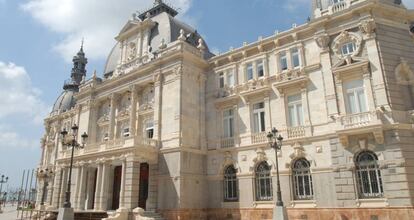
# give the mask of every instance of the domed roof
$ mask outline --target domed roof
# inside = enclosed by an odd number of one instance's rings
[[[52,114],[55,113],[60,113],[65,112],[71,109],[75,106],[76,102],[74,96],[76,92],[75,90],[64,90],[58,98],[55,103],[52,110]]]
[[[153,52],[157,51],[163,39],[166,44],[176,41],[180,35],[180,30],[183,29],[187,36],[187,42],[191,44],[196,47],[198,43],[198,41],[201,37],[194,28],[182,22],[175,18],[170,14],[166,12],[165,11],[150,18],[152,21],[156,22],[157,25],[152,29],[149,44],[152,53]],[[121,56],[120,42],[118,42],[113,48],[108,57],[105,66],[104,73],[105,75],[110,74],[116,69],[119,60]],[[208,48],[206,44],[207,50],[208,52]],[[210,52],[207,53],[210,54]]]

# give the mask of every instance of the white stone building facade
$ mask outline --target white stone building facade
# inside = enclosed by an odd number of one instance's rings
[[[414,110],[414,11],[406,9],[398,0],[313,0],[313,17],[307,23],[242,46],[219,55],[213,55],[197,31],[174,18],[177,12],[162,1],[156,1],[150,10],[129,20],[116,38],[117,43],[108,58],[103,77],[99,78],[95,72],[91,79],[85,80],[87,62],[83,49],[75,56],[71,80],[65,83],[64,91],[57,101],[51,114],[45,120],[46,133],[42,141],[42,158],[38,170],[39,182],[38,205],[52,211],[63,205],[71,148],[62,147],[59,132],[75,124],[79,126],[78,136],[85,132],[90,136],[84,149],[75,149],[71,202],[76,211],[93,212],[110,212],[108,219],[133,219],[161,215],[167,220],[186,219],[271,219],[276,192],[275,151],[268,145],[267,134],[275,126],[284,138],[282,149],[277,153],[283,197],[290,219],[414,219],[414,139],[413,134]]]

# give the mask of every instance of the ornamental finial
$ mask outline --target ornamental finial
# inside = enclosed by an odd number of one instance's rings
[[[155,6],[160,4],[164,2],[161,0],[155,0],[154,5]]]

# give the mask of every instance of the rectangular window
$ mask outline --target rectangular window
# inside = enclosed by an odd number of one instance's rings
[[[234,74],[232,70],[231,70],[227,72],[227,84],[229,87],[233,87],[235,84]]]
[[[297,95],[288,96],[288,112],[289,122],[289,126],[293,127],[302,126],[304,125],[303,115],[302,100],[301,94],[297,94]]]
[[[354,42],[350,42],[345,44],[342,46],[342,53],[344,56],[352,54],[355,50],[355,46]]]
[[[288,66],[286,52],[282,52],[281,54],[280,52],[280,67],[282,71],[285,70],[289,69],[288,68]]]
[[[246,73],[247,81],[254,79],[253,78],[253,65],[254,64],[250,63],[248,64],[247,65],[246,69]]]
[[[344,88],[345,88],[346,100],[347,112],[350,114],[354,114],[358,113],[367,112],[368,110],[366,101],[365,92],[362,80],[356,80],[352,81],[346,82]]]
[[[295,48],[291,50],[292,64],[293,67],[296,68],[300,66],[300,62],[299,51],[297,48]]]
[[[223,112],[223,134],[224,138],[229,138],[234,137],[234,110],[232,109],[228,109]]]
[[[219,76],[219,88],[224,88],[224,73],[220,73]]]
[[[128,128],[124,128],[123,131],[123,137],[129,137],[130,135],[130,129]]]
[[[253,132],[256,133],[265,132],[266,127],[265,126],[265,113],[264,104],[265,103],[261,102],[253,105]]]
[[[154,134],[154,124],[152,120],[148,120],[146,123],[146,128],[145,130],[146,134],[146,138],[151,139],[153,138]]]
[[[258,61],[256,62],[257,68],[257,77],[259,78],[264,76],[264,68],[263,61]]]

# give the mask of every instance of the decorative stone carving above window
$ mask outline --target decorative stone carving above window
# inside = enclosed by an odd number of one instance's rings
[[[376,28],[376,24],[374,20],[372,19],[369,19],[361,21],[360,25],[360,29],[362,33],[363,33],[368,37],[372,37],[375,32]]]
[[[359,34],[351,32],[345,31],[342,32],[342,33],[335,38],[331,46],[334,53],[338,58],[343,59],[347,57],[348,56],[353,58],[360,54],[362,47],[362,38]],[[353,43],[355,47],[353,49],[352,53],[345,55],[343,53],[343,46],[348,43]]]
[[[410,66],[407,62],[402,56],[400,59],[400,64],[396,67],[395,72],[397,83],[403,85],[409,85],[414,84],[414,74]]]
[[[302,88],[306,88],[307,82],[309,81],[309,77],[304,69],[301,69],[297,70],[293,70],[281,73],[276,76],[276,83],[273,84],[274,87],[279,90],[279,92],[283,93],[283,90],[289,87],[296,86],[298,86]]]
[[[136,44],[134,42],[130,42],[128,45],[128,61],[132,60],[136,57],[137,53],[137,51]]]
[[[323,51],[327,51],[329,48],[330,38],[328,34],[324,33],[323,34],[317,35],[315,38],[315,40],[317,44]]]
[[[105,114],[100,117],[99,118],[97,122],[98,124],[102,124],[110,122],[109,121],[109,115],[107,114]]]
[[[290,157],[291,159],[302,158],[306,158],[306,155],[305,150],[301,144],[297,142],[293,145],[294,152],[291,155],[290,153]]]

